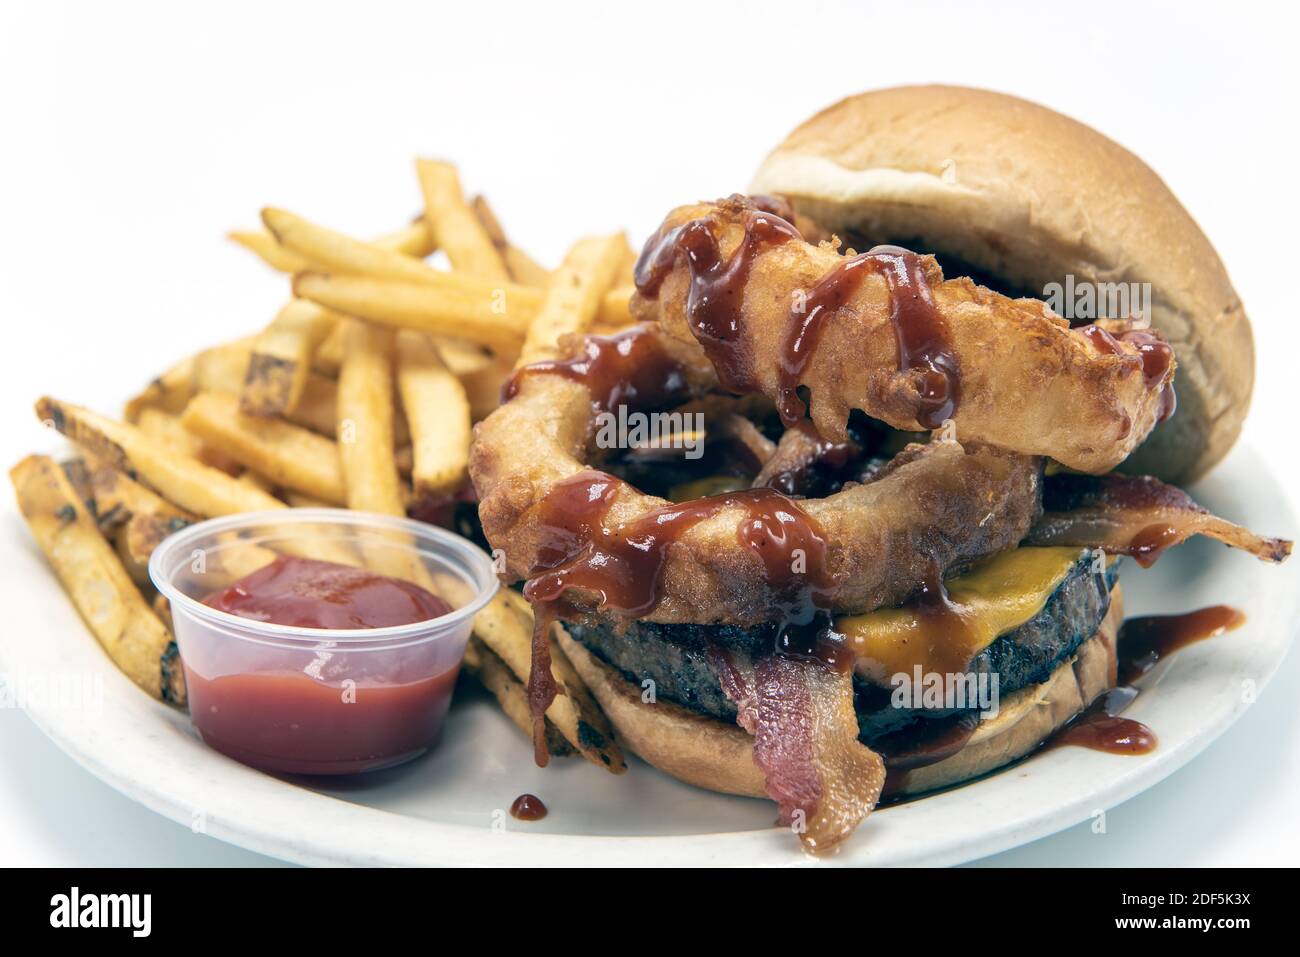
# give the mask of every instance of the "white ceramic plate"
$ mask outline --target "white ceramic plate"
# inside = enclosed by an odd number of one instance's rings
[[[1247,611],[1249,622],[1231,635],[1182,650],[1144,678],[1144,692],[1127,713],[1152,726],[1161,740],[1157,752],[1137,758],[1070,748],[1052,750],[971,785],[875,813],[834,859],[818,860],[802,855],[789,832],[771,826],[775,808],[767,802],[719,796],[681,784],[634,760],[628,774],[618,779],[578,759],[560,760],[544,771],[534,768],[526,739],[484,698],[457,699],[440,749],[409,765],[339,785],[290,782],[249,770],[204,747],[185,716],[151,700],[119,675],[81,624],[11,504],[0,531],[6,625],[0,632],[0,669],[41,730],[92,773],[157,812],[250,850],[305,864],[382,865],[879,865],[954,864],[997,852],[1061,830],[1130,798],[1182,766],[1232,724],[1275,672],[1300,622],[1300,559],[1276,568],[1200,539],[1175,550],[1148,572],[1128,564],[1123,574],[1128,614],[1175,612],[1223,602]],[[1295,537],[1300,531],[1281,487],[1258,455],[1240,449],[1193,493],[1211,510],[1265,533]],[[522,824],[504,813],[515,796],[526,791],[542,796],[552,813],[542,822]],[[30,693],[52,688],[51,678],[90,684],[89,706]]]

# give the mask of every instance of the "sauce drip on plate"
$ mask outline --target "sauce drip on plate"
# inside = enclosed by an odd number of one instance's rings
[[[518,796],[513,802],[510,808],[510,815],[518,820],[530,822],[542,820],[548,815],[548,808],[540,798],[530,793],[525,793]]]
[[[1155,733],[1144,724],[1122,716],[1121,712],[1138,696],[1140,690],[1131,684],[1154,667],[1159,661],[1183,647],[1237,628],[1245,621],[1245,614],[1228,606],[1216,605],[1181,614],[1132,618],[1123,624],[1118,641],[1117,670],[1119,685],[1102,695],[1087,709],[1060,728],[1047,743],[1048,747],[1076,745],[1117,754],[1144,754],[1154,750],[1158,742]]]

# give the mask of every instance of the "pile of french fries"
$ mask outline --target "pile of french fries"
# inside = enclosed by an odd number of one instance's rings
[[[230,237],[291,280],[291,295],[262,332],[214,346],[169,368],[127,403],[121,421],[48,396],[37,403],[37,416],[75,444],[71,458],[28,457],[10,471],[22,512],[72,601],[109,656],[128,677],[158,699],[184,707],[186,689],[165,603],[146,575],[150,553],[168,534],[202,518],[279,508],[333,506],[401,516],[465,492],[472,425],[497,407],[502,386],[515,367],[555,356],[563,336],[628,324],[634,254],[622,234],[584,238],[573,244],[559,268],[549,272],[509,241],[484,198],[465,199],[455,166],[422,158],[416,165],[425,211],[416,221],[374,241],[355,239],[280,209],[264,209],[262,230],[234,232]],[[525,689],[531,658],[532,611],[519,593],[504,588],[477,617],[464,661],[515,724],[531,735]],[[552,647],[553,669],[561,691],[546,714],[546,742],[552,755],[578,754],[618,774],[626,765],[604,715],[558,646]],[[385,573],[423,582],[427,569],[381,568]],[[444,253],[449,270],[425,261],[436,251]]]

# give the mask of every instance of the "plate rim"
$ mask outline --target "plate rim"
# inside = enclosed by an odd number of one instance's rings
[[[831,864],[868,865],[952,865],[995,854],[1071,827],[1087,819],[1101,805],[1109,811],[1168,777],[1193,759],[1235,724],[1250,705],[1239,699],[1226,712],[1201,721],[1195,731],[1122,772],[1106,786],[966,834],[933,848],[893,854],[880,861],[867,841],[836,857],[814,859],[795,850],[785,829],[775,827],[687,834],[621,835],[535,833],[505,829],[484,840],[485,827],[412,816],[346,800],[245,768],[208,750],[191,738],[202,765],[219,759],[224,778],[235,785],[249,780],[257,797],[269,797],[280,813],[267,820],[232,812],[244,790],[236,786],[204,816],[203,834],[288,862],[309,865],[413,865],[468,866],[518,865],[671,866],[704,864],[799,866]],[[191,825],[195,806],[215,803],[186,800],[199,784],[191,780],[169,788],[165,774],[150,780],[131,773],[113,749],[96,751],[73,733],[83,718],[60,719],[61,709],[42,709],[24,700],[22,707],[34,724],[77,764],[127,797],[182,826]],[[364,851],[330,848],[329,840],[285,832],[283,819],[304,801],[328,823],[380,828],[384,846]],[[1273,512],[1279,530],[1297,527],[1291,503],[1270,465],[1253,449],[1239,446],[1214,475],[1245,470],[1273,491]],[[1261,695],[1275,675],[1300,629],[1300,590],[1296,590],[1282,619],[1289,625],[1254,678]],[[880,828],[912,809],[976,791],[982,784],[1013,779],[1017,763],[982,779],[921,801],[884,809],[872,817]],[[83,635],[105,675],[105,703],[118,691],[139,696],[139,690],[117,671],[87,633]],[[40,559],[53,589],[60,587],[31,539],[18,544],[8,535],[4,548],[15,565],[34,556]],[[185,716],[145,697],[142,704],[161,710],[159,726],[172,734]],[[25,525],[11,500],[2,516],[8,527],[26,534]],[[1064,749],[1035,760],[1088,760],[1091,753]],[[12,672],[7,639],[0,635],[0,679]],[[1279,573],[1289,579],[1300,577],[1300,560],[1295,559]],[[164,759],[168,746],[155,734],[145,740]],[[77,613],[65,602],[66,615],[85,633]],[[436,848],[436,854],[408,852]],[[13,592],[12,575],[5,592]],[[641,766],[642,773],[659,773]]]

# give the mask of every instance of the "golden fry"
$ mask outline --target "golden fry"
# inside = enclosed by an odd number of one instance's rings
[[[492,364],[493,360],[492,354],[479,344],[465,339],[448,337],[435,337],[433,341],[440,357],[452,374],[459,376],[482,369]]]
[[[147,604],[76,495],[59,465],[47,456],[29,456],[13,468],[10,474],[24,518],[75,606],[108,655],[127,677],[156,698],[182,706],[186,699],[184,680],[176,647],[169,630]]]
[[[427,336],[417,332],[401,331],[397,338],[397,384],[411,432],[413,455],[412,480],[416,494],[449,494],[460,488],[466,480],[471,429],[470,408],[463,385],[447,368]]]
[[[248,415],[240,411],[238,400],[233,396],[204,391],[193,399],[181,419],[184,428],[242,465],[269,479],[275,486],[293,489],[337,505],[343,505],[347,500],[338,448],[335,442],[321,435],[279,419]]]
[[[438,272],[421,260],[387,248],[377,243],[369,243],[320,226],[290,212],[274,208],[266,208],[261,212],[265,225],[284,247],[297,254],[309,264],[303,271],[334,272],[411,282],[438,281]]]
[[[215,391],[238,395],[245,381],[253,347],[258,337],[254,336],[233,341],[204,350],[195,357],[194,376],[195,393],[206,391]]]
[[[314,371],[326,377],[336,379],[342,364],[344,343],[345,323],[336,323],[331,330],[317,348],[313,356],[312,361]]]
[[[178,454],[131,425],[113,420],[80,407],[44,397],[36,405],[38,417],[106,463],[139,480],[179,507],[200,516],[208,517],[286,507],[277,499],[191,457]]]
[[[578,241],[569,251],[560,267],[553,273],[547,285],[544,299],[530,326],[516,367],[558,356],[558,344],[563,336],[582,332],[588,329],[599,313],[603,299],[627,255],[627,240],[621,235],[586,238]]]
[[[285,248],[270,233],[259,231],[235,231],[228,234],[230,238],[259,256],[265,263],[280,272],[293,273],[310,269],[309,260]],[[392,233],[373,241],[374,245],[409,256],[424,258],[434,252],[434,245],[426,224],[420,219]]]
[[[386,325],[440,335],[465,338],[499,349],[517,349],[541,300],[540,290],[511,284],[495,287],[462,277],[448,276],[453,282],[443,285],[401,283],[364,277],[303,273],[294,278],[294,294],[335,311]]]
[[[451,164],[420,158],[415,165],[425,203],[425,220],[436,243],[447,255],[455,271],[494,282],[505,282],[510,278],[501,256],[477,217],[466,203],[456,169]]]
[[[286,490],[284,494],[288,505],[293,508],[317,508],[334,507],[331,503],[297,492],[290,490]]]
[[[545,286],[549,275],[548,271],[524,252],[510,243],[495,214],[485,197],[479,195],[473,199],[471,206],[480,223],[505,263],[508,273],[513,280],[524,285],[541,287]]]
[[[294,299],[281,309],[275,318],[253,345],[241,397],[241,407],[250,414],[270,415],[279,414],[295,405],[303,390],[315,351],[336,323],[339,317],[315,303]]]
[[[348,508],[404,517],[405,510],[395,458],[392,421],[394,388],[392,368],[393,335],[392,331],[355,320],[348,320],[345,356],[340,372],[337,402],[339,453],[344,475]]]
[[[618,775],[626,771],[626,763],[606,718],[558,645],[552,644],[552,671],[561,690],[545,714],[573,746],[589,760]],[[519,681],[526,682],[531,665],[531,639],[533,627],[533,614],[528,602],[518,592],[502,588],[475,617],[472,633],[503,660]]]
[[[633,320],[630,311],[630,302],[635,289],[630,286],[621,286],[610,291],[603,297],[598,315],[596,320],[599,324],[612,327],[622,327],[631,324]]]
[[[179,416],[156,409],[143,409],[136,424],[141,431],[154,440],[181,455],[192,457],[207,465],[232,475],[240,471],[239,463],[219,449],[204,442],[184,428]]]
[[[338,392],[339,452],[345,479],[348,508],[405,517],[408,492],[401,479],[393,439],[393,331],[357,320],[348,320],[344,363],[340,371]],[[437,591],[427,569],[412,548],[407,534],[401,533],[393,536],[393,547],[380,544],[366,547],[367,565],[384,573]]]
[[[177,508],[149,489],[133,481],[117,469],[103,464],[90,457],[73,457],[60,465],[69,483],[95,521],[101,534],[115,546],[126,571],[136,585],[142,588],[149,588],[148,561],[153,551],[163,539],[197,520],[196,516]]]
[[[134,516],[142,515],[154,517],[164,522],[174,531],[197,520],[195,515],[178,508],[148,488],[134,481],[120,470],[93,457],[77,457],[64,462],[62,466],[70,483],[94,518],[101,532],[107,538],[114,538],[119,529]]]
[[[271,494],[275,494],[276,486],[274,482],[268,477],[250,469],[245,468],[237,477],[237,480],[242,483],[256,488]]]
[[[233,231],[228,234],[228,238],[247,249],[276,271],[292,274],[310,268],[309,260],[287,249],[278,242],[275,236],[263,231]]]
[[[241,403],[245,412],[262,415],[282,414],[296,405],[306,384],[306,377],[318,348],[337,324],[337,317],[315,304],[292,301],[283,308],[254,344]],[[389,253],[422,258],[434,250],[431,234],[424,222],[416,222],[375,241],[372,246]]]
[[[478,370],[462,374],[459,377],[470,405],[471,417],[474,422],[482,420],[499,406],[503,388],[513,372],[513,362],[503,358],[494,360],[493,363]]]
[[[471,636],[467,644],[463,664],[466,671],[476,677],[485,688],[495,697],[505,715],[531,739],[532,725],[527,699],[526,685],[514,676],[502,660],[476,637]],[[549,718],[545,718],[545,743],[548,754],[556,757],[571,755],[575,752]]]
[[[156,408],[175,414],[181,412],[195,392],[194,375],[195,357],[189,357],[171,368],[153,381],[140,393],[127,402],[124,413],[128,422],[135,422],[144,408]]]

